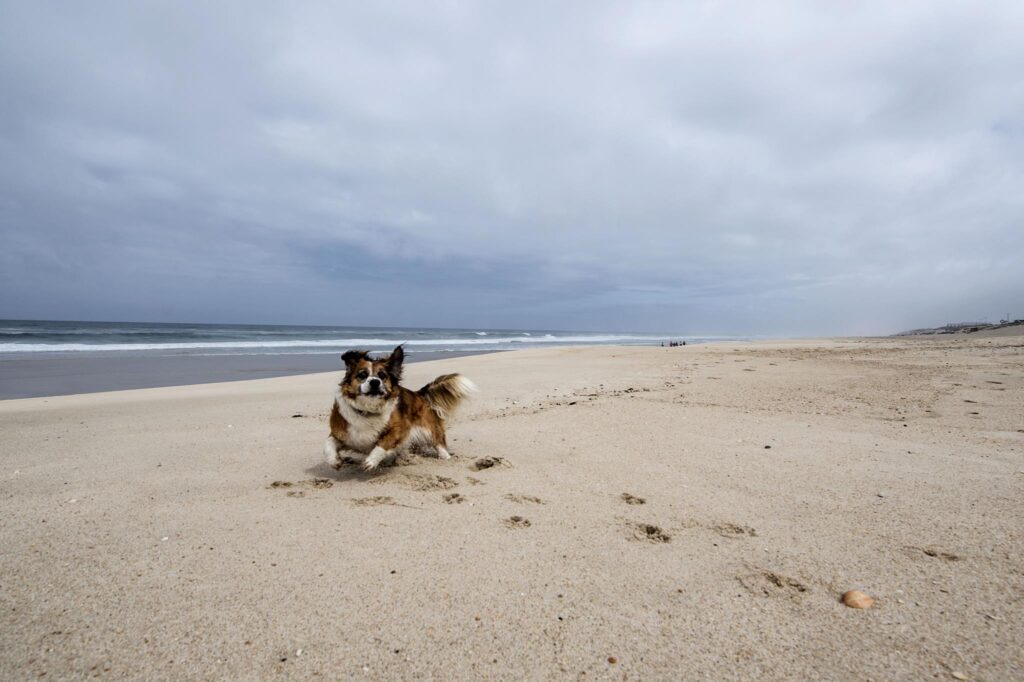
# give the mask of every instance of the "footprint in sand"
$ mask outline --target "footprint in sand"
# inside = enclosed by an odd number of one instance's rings
[[[466,501],[466,498],[459,493],[451,493],[443,495],[443,499],[445,503],[450,504],[460,504]]]
[[[945,561],[952,562],[960,561],[963,558],[958,555],[935,548],[931,547],[924,547],[908,546],[904,548],[913,554],[921,553],[928,557],[937,558]]]
[[[638,523],[631,523],[627,525],[632,539],[656,544],[669,543],[672,538],[658,526],[652,524]]]
[[[398,502],[389,496],[373,496],[362,498],[351,498],[350,501],[356,506],[364,507],[387,506],[403,507],[417,509],[421,509],[421,507],[403,504]]]
[[[736,578],[748,592],[757,596],[780,597],[794,599],[808,591],[808,587],[798,580],[767,570],[760,569],[752,573]]]
[[[730,538],[757,537],[756,530],[748,526],[741,525],[730,523],[720,523],[709,528],[723,537]]]
[[[528,519],[520,516],[512,516],[507,519],[503,520],[505,526],[511,529],[529,528],[532,524]]]
[[[324,489],[332,487],[333,483],[330,479],[320,478],[315,478],[296,482],[284,481],[274,481],[267,487],[270,489],[283,489],[288,490],[287,496],[292,497],[305,497],[304,490],[315,489]]]
[[[521,504],[529,503],[542,505],[546,504],[543,500],[536,496],[515,494],[510,493],[503,496],[509,500]]]
[[[506,459],[499,457],[482,457],[484,458],[479,458],[470,464],[469,468],[472,470],[479,471],[495,467],[499,467],[512,466]]]
[[[351,501],[355,506],[382,506],[395,505],[396,503],[394,499],[388,496],[372,496],[374,497],[356,498],[352,498]]]
[[[646,503],[646,499],[638,497],[625,492],[620,495],[620,499],[624,502],[629,505],[642,505]]]
[[[374,483],[395,482],[403,487],[422,492],[427,491],[450,489],[455,487],[459,484],[455,480],[442,476],[427,474],[403,474],[396,477],[382,477],[371,481]]]

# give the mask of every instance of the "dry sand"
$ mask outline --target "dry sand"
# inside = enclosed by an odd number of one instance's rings
[[[451,427],[452,461],[415,458],[373,477],[320,465],[334,374],[0,402],[0,679],[108,677],[142,679],[379,678],[954,679],[1003,680],[1024,678],[1024,337],[871,339],[650,348],[539,349],[410,365],[407,384],[415,386],[443,371],[464,371],[483,391]],[[849,609],[838,600],[847,589],[861,589],[877,600],[870,610]],[[495,467],[474,470],[480,458],[503,458]]]

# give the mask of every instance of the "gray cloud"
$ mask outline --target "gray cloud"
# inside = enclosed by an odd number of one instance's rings
[[[1024,14],[1019,3],[642,3],[519,4],[504,8],[452,4],[204,4],[43,4],[5,2],[0,27],[0,236],[0,316],[114,319],[662,330],[701,333],[876,333],[964,318],[1024,315],[1024,197],[1024,51],[1019,46]]]

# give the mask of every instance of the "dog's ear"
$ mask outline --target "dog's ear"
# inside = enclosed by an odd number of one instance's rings
[[[396,385],[401,379],[402,371],[402,367],[404,360],[404,350],[401,344],[392,351],[386,362],[386,369],[392,380]]]
[[[341,359],[345,362],[346,368],[350,369],[354,367],[360,360],[364,359],[367,355],[366,351],[358,350],[350,350],[341,355]]]

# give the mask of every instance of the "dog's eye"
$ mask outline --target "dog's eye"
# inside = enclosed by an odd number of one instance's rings
[[[386,373],[382,371],[380,371],[377,376],[382,380],[384,380],[386,377]]]
[[[368,373],[366,370],[362,370],[357,374],[357,378],[361,380],[367,379]]]

